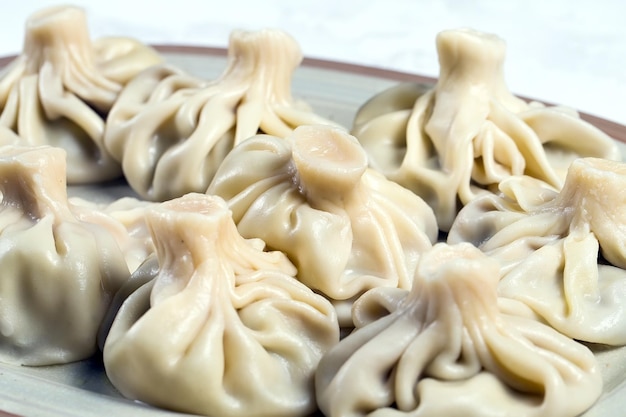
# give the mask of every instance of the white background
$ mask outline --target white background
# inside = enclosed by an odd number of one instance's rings
[[[331,1],[263,0],[248,1],[238,0],[207,1],[193,0],[152,1],[147,0],[105,0],[101,1],[75,1],[71,3],[86,8],[92,38],[108,35],[135,37],[147,43],[186,44],[208,46],[226,46],[229,33],[234,29],[252,30],[267,27],[280,28],[290,33],[299,43],[305,56],[362,64],[435,77],[439,72],[434,38],[441,30],[466,27],[497,34],[507,42],[505,77],[511,91],[525,96],[571,106],[588,113],[626,125],[626,3],[621,0],[483,0],[473,1],[451,0],[389,0],[379,1],[335,0]],[[21,0],[10,2],[3,0],[6,7],[0,15],[0,55],[16,54],[21,50],[24,22],[31,13],[46,6],[60,4],[54,1]]]

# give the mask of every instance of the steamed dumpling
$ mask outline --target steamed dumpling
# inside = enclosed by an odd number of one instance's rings
[[[3,146],[0,150],[0,266],[0,360],[23,365],[44,365],[64,363],[87,358],[96,351],[96,337],[99,327],[113,295],[130,274],[119,246],[109,231],[97,225],[80,220],[71,210],[66,193],[65,152],[59,148]]]
[[[526,178],[511,178],[501,184],[502,194],[480,198],[465,207],[459,214],[448,236],[448,243],[470,242],[500,261],[504,274],[498,290],[501,296],[521,301],[530,307],[537,315],[564,334],[583,341],[616,345],[626,345],[626,196],[626,164],[597,158],[582,158],[572,163],[562,190],[557,191],[539,182],[530,181]]]
[[[150,208],[145,216],[156,246],[156,256],[147,261],[135,272],[134,276],[154,275],[128,297],[117,313],[104,344],[103,355],[106,372],[112,383],[124,396],[158,406],[183,412],[214,416],[306,416],[316,409],[313,387],[315,370],[322,355],[339,341],[339,328],[333,306],[325,299],[294,279],[295,268],[281,252],[264,252],[264,243],[257,239],[244,239],[238,232],[225,202],[217,197],[200,194],[188,194]]]
[[[436,85],[430,89],[414,84],[401,84],[374,97],[358,111],[352,131],[370,155],[372,167],[421,196],[433,207],[442,230],[447,231],[460,208],[487,190],[494,191],[500,181],[512,175],[529,175],[557,188],[561,186],[568,166],[576,157],[587,156],[618,160],[620,156],[617,146],[611,138],[579,117],[575,111],[561,107],[547,107],[538,103],[527,103],[511,94],[505,84],[503,72],[505,45],[499,37],[470,30],[448,30],[440,33],[437,37],[440,72]]]
[[[288,136],[298,125],[319,123],[334,124],[316,114],[306,103],[294,100],[291,94],[291,81],[294,72],[302,61],[301,51],[294,39],[283,31],[267,29],[253,32],[235,31],[231,33],[227,66],[219,78],[209,82],[190,76],[178,69],[166,65],[154,67],[141,74],[126,87],[109,115],[105,140],[106,147],[122,165],[124,174],[132,188],[145,199],[161,201],[191,192],[204,192],[222,160],[235,145],[259,132],[281,137]]]
[[[470,244],[450,245],[439,243],[421,257],[412,290],[377,288],[366,293],[355,303],[353,312],[356,329],[326,354],[320,363],[316,376],[316,389],[319,406],[325,416],[420,417],[461,416],[557,417],[576,416],[592,406],[602,392],[602,380],[595,358],[589,349],[534,319],[502,313],[499,309],[496,288],[500,275],[498,263]]]
[[[369,168],[366,154],[356,139],[343,130],[321,125],[299,127],[286,140],[262,134],[244,141],[233,150],[220,167],[206,193],[219,195],[227,200],[242,236],[262,238],[270,248],[285,252],[298,269],[299,280],[333,300],[347,302],[347,314],[340,314],[341,323],[350,327],[349,307],[353,299],[369,289],[380,286],[410,288],[415,267],[420,254],[436,241],[438,230],[434,214],[421,198]],[[342,310],[346,303],[338,303],[338,308]]]
[[[24,145],[34,146],[49,145],[64,148],[67,153],[67,182],[72,183],[89,183],[102,181],[121,176],[121,167],[105,150],[103,141],[105,118],[125,83],[142,70],[161,61],[161,57],[152,49],[134,40],[126,38],[105,38],[92,42],[89,37],[86,18],[83,9],[67,6],[58,6],[41,10],[30,16],[26,23],[23,52],[0,72],[0,125],[10,128],[20,136]]]

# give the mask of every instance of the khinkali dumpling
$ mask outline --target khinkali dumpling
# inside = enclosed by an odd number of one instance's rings
[[[298,278],[309,287],[321,292],[332,300],[348,302],[348,314],[339,314],[342,325],[351,327],[349,308],[353,299],[369,289],[380,286],[410,288],[415,267],[420,254],[436,241],[438,230],[434,214],[421,198],[369,168],[366,154],[356,139],[341,129],[320,125],[299,127],[286,140],[266,135],[261,135],[248,139],[233,149],[220,167],[206,193],[219,195],[227,200],[242,236],[262,238],[270,248],[286,253],[298,269]]]
[[[225,202],[218,197],[201,194],[188,194],[148,209],[146,217],[156,248],[156,256],[145,262],[133,275],[156,274],[126,299],[117,313],[104,344],[103,357],[106,373],[114,385],[124,396],[162,407],[190,413],[215,416],[306,416],[316,409],[314,393],[314,373],[321,356],[339,341],[339,328],[333,307],[325,298],[315,293],[294,278],[295,268],[281,252],[264,252],[264,243],[257,239],[244,239],[238,232]]]
[[[477,417],[555,417],[576,416],[592,406],[602,392],[602,380],[595,358],[589,349],[540,322],[528,317],[504,314],[499,310],[496,289],[500,276],[499,264],[470,244],[450,245],[439,243],[421,257],[412,290],[378,288],[368,291],[355,303],[353,312],[356,330],[345,338],[323,357],[316,374],[316,389],[319,407],[327,417],[356,416],[397,417],[401,416],[424,417],[458,416]]]
[[[130,274],[123,254],[113,236],[103,227],[80,220],[71,210],[66,193],[65,152],[61,148],[2,146],[0,152],[0,271],[0,360],[23,365],[44,365],[65,363],[90,357],[96,350],[96,337],[99,327],[113,295]]]
[[[57,6],[41,10],[30,16],[26,23],[23,52],[0,72],[0,125],[12,129],[22,138],[23,144],[32,146],[49,145],[64,148],[67,153],[67,182],[72,183],[89,183],[102,181],[121,176],[121,167],[105,150],[103,140],[106,115],[117,98],[124,84],[143,69],[162,61],[160,55],[154,50],[134,40],[126,38],[104,38],[92,42],[89,36],[85,14],[82,9],[69,6]]]
[[[190,76],[181,70],[167,65],[154,67],[142,73],[126,86],[112,110],[107,121],[105,145],[114,157],[121,162],[125,176],[132,188],[145,199],[162,200],[177,197],[189,192],[204,192],[211,180],[215,171],[228,152],[238,143],[260,132],[282,137],[289,135],[295,127],[305,124],[323,123],[334,124],[315,113],[306,103],[293,99],[291,92],[291,83],[294,72],[302,61],[301,51],[295,40],[284,31],[267,29],[258,31],[233,31],[230,37],[227,66],[219,78],[209,81]]]
[[[448,243],[468,241],[501,262],[504,277],[499,285],[499,295],[524,302],[538,315],[558,330],[569,336],[583,341],[616,345],[626,345],[626,223],[626,164],[597,158],[581,158],[571,164],[562,190],[557,191],[539,182],[513,177],[501,183],[502,194],[482,197],[467,205],[459,214],[448,236]]]
[[[443,31],[437,37],[440,72],[436,85],[430,89],[418,84],[401,84],[372,98],[357,113],[352,131],[370,155],[372,167],[421,196],[433,207],[441,229],[447,231],[460,208],[486,190],[494,191],[500,181],[512,175],[529,175],[559,188],[569,165],[576,157],[585,156],[619,159],[620,153],[614,141],[600,130],[579,118],[575,111],[561,107],[547,107],[538,103],[528,103],[514,96],[506,87],[503,71],[505,43],[495,35],[464,29]]]

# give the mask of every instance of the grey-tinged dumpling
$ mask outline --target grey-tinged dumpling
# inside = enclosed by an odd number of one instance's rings
[[[152,207],[145,215],[156,247],[156,258],[149,259],[133,275],[146,281],[123,302],[106,337],[103,352],[104,367],[111,382],[124,396],[157,406],[188,413],[216,416],[307,416],[316,409],[314,393],[314,373],[321,356],[339,341],[339,328],[334,310],[330,302],[295,279],[295,268],[282,252],[264,252],[264,243],[257,239],[244,239],[238,232],[225,202],[218,197],[201,194],[189,194]],[[151,280],[146,274],[155,274]]]
[[[419,255],[437,240],[438,229],[433,212],[421,198],[369,168],[366,154],[355,138],[342,129],[319,125],[298,127],[286,140],[266,135],[261,135],[248,139],[233,149],[219,169],[206,193],[222,196],[228,203],[242,236],[262,238],[270,248],[285,252],[298,269],[298,279],[336,302],[342,325],[352,327],[349,308],[353,300],[368,289],[380,286],[410,288]]]
[[[484,192],[495,190],[499,182],[511,175],[529,175],[559,188],[570,163],[577,157],[597,157],[617,160],[621,158],[618,147],[610,137],[580,118],[577,112],[564,107],[546,106],[536,102],[528,103],[514,96],[506,87],[503,68],[506,44],[497,36],[466,29],[444,31],[438,34],[436,42],[440,67],[439,79],[431,89],[416,83],[400,84],[374,97],[360,108],[355,118],[351,132],[360,140],[370,156],[372,166],[388,177],[422,196],[434,209],[441,229],[447,231],[460,208]]]
[[[96,351],[96,337],[98,329],[114,293],[130,275],[122,251],[109,231],[97,225],[82,221],[71,211],[66,192],[65,151],[48,146],[36,147],[7,146],[0,147],[0,284],[0,361],[26,365],[45,365],[65,363],[87,358]]]
[[[485,196],[467,205],[459,214],[448,236],[448,243],[465,241],[473,243],[486,253],[500,261],[504,274],[498,290],[501,296],[521,301],[527,305],[540,317],[562,333],[579,340],[612,345],[626,345],[626,223],[626,164],[597,158],[582,158],[571,164],[562,190],[557,191],[538,182],[532,182],[525,178],[511,178],[501,184],[502,195]]]
[[[353,312],[356,329],[326,354],[320,363],[316,375],[316,393],[320,408],[327,417],[356,416],[397,417],[401,416],[422,417],[458,416],[479,417],[565,417],[578,415],[593,405],[602,392],[602,379],[594,356],[588,348],[533,318],[506,314],[499,309],[496,288],[501,275],[498,263],[470,244],[450,245],[439,243],[420,258],[412,290],[378,288],[368,291],[355,303]]]
[[[89,36],[85,14],[82,9],[69,6],[57,6],[40,10],[30,16],[26,22],[23,52],[0,72],[0,125],[10,128],[20,136],[24,145],[35,146],[49,145],[64,148],[67,153],[67,180],[69,184],[98,182],[121,176],[121,169],[118,162],[111,157],[105,149],[103,140],[106,116],[124,85],[141,70],[163,60],[155,50],[134,40],[126,38],[103,38],[92,42]]]
[[[127,85],[109,115],[105,137],[105,146],[122,165],[124,174],[132,188],[145,199],[162,201],[192,192],[204,192],[222,160],[235,145],[259,132],[281,137],[289,135],[295,127],[306,124],[335,124],[316,114],[309,105],[292,97],[291,87],[292,77],[303,58],[298,44],[291,36],[280,30],[266,29],[257,31],[232,31],[229,42],[227,67],[219,77],[210,81],[190,76],[178,69],[165,65],[146,70]]]

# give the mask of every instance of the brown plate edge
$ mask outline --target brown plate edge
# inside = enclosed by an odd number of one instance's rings
[[[306,66],[317,68],[327,69],[381,78],[402,82],[416,82],[430,84],[434,84],[437,78],[398,71],[344,62],[305,57],[302,64]],[[165,53],[175,53],[223,57],[227,55],[227,49],[219,47],[166,44],[154,44],[153,47],[160,52]],[[616,140],[626,144],[626,126],[588,113],[580,112],[580,117],[601,130]],[[0,67],[4,67],[13,60],[16,56],[8,56],[4,57],[0,57]],[[535,100],[527,97],[520,97],[526,100]],[[550,105],[551,103],[544,103]]]

